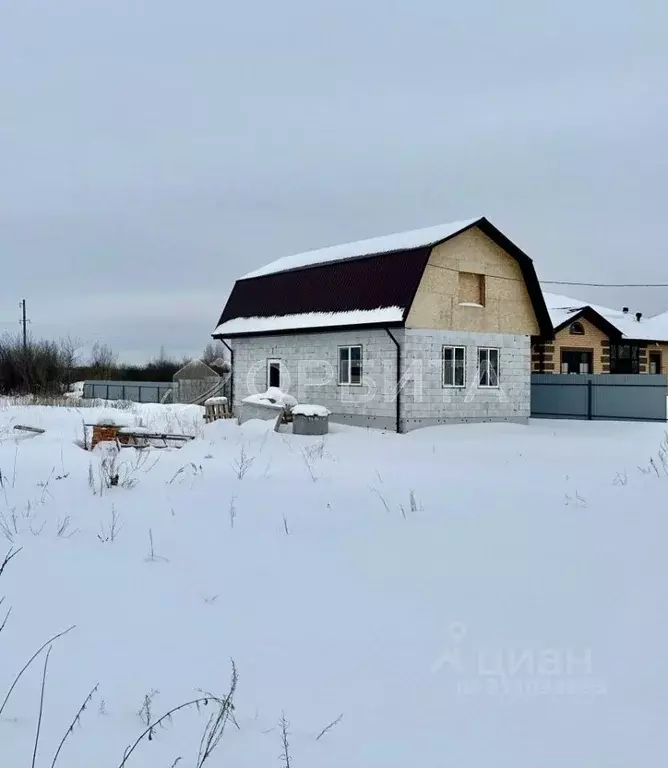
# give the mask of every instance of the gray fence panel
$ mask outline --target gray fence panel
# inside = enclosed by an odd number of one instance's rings
[[[586,382],[582,381],[582,376],[567,376],[548,374],[532,374],[531,383],[531,417],[539,418],[588,419],[588,392]]]
[[[83,399],[127,400],[126,401],[149,403],[159,403],[164,395],[171,389],[172,385],[168,382],[106,381],[85,381],[83,388]]]
[[[666,397],[667,377],[662,375],[636,374],[637,375],[604,374],[592,377],[592,419],[600,419],[655,421],[666,421]]]
[[[560,418],[610,420],[666,421],[668,377],[661,375],[639,374],[632,375],[610,374],[532,374],[531,385],[531,416],[538,418]]]

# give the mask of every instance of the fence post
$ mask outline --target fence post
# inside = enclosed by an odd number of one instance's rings
[[[106,387],[106,399],[109,400],[109,384],[107,384]]]
[[[592,401],[593,391],[593,383],[591,379],[588,379],[587,384],[587,419],[592,421],[593,405]]]

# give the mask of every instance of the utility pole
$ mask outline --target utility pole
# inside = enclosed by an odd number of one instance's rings
[[[26,306],[26,301],[24,298],[21,302],[22,312],[22,317],[23,341],[23,346],[24,352],[27,348],[27,329]]]

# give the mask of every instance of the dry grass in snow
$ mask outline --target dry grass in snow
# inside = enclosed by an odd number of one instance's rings
[[[181,450],[81,450],[81,424],[101,411],[6,404],[0,411],[0,565],[0,655],[0,765],[21,768],[264,766],[323,768],[404,768],[408,765],[626,767],[658,764],[664,755],[667,673],[662,662],[666,642],[667,443],[662,425],[536,421],[531,426],[481,425],[427,429],[404,436],[334,426],[325,440],[273,432],[265,422],[202,424],[201,409],[136,405],[122,416],[152,429],[200,435]],[[45,428],[43,436],[17,434],[16,422]],[[109,484],[109,460],[122,482]]]

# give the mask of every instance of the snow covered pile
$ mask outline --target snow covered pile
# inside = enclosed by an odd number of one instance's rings
[[[409,766],[632,768],[661,764],[665,754],[668,622],[665,616],[668,469],[664,425],[540,421],[529,426],[467,425],[423,429],[405,436],[334,425],[326,438],[298,436],[256,420],[239,427],[229,419],[201,425],[203,408],[145,405],[132,414],[153,430],[175,431],[175,418],[198,425],[200,437],[180,449],[88,453],[77,446],[83,417],[93,422],[101,411],[34,407],[0,409],[0,563],[8,550],[19,551],[0,574],[0,625],[12,608],[0,637],[0,706],[23,666],[46,639],[74,627],[53,643],[45,676],[43,651],[20,677],[0,715],[0,767],[31,766],[44,679],[44,697],[35,766],[48,768],[72,722],[78,722],[65,741],[55,768],[120,768],[128,747],[146,732],[123,768],[194,768],[210,714],[231,688],[232,659],[238,672],[233,714],[216,751],[203,768],[285,766],[283,729],[292,768],[405,768]],[[44,427],[43,435],[17,434],[15,423]],[[157,726],[160,716],[187,701],[207,700],[181,709]]]
[[[68,392],[63,397],[74,400],[81,399],[83,398],[84,390],[84,381],[80,381],[72,383],[69,388]]]
[[[309,404],[299,404],[292,409],[292,415],[300,415],[308,417],[319,417],[323,418],[328,417],[331,413],[325,406]]]
[[[324,406],[313,404],[302,404],[294,397],[276,387],[271,387],[264,393],[250,395],[243,399],[243,403],[266,405],[270,406],[283,407],[290,411],[293,415],[316,416],[329,416],[331,412]]]
[[[205,400],[204,405],[224,405],[228,403],[228,398],[224,396],[215,396],[209,398]]]
[[[106,411],[97,418],[95,424],[102,426],[114,426],[130,428],[135,424],[136,420],[133,414],[120,412],[112,412]]]
[[[269,387],[265,393],[259,393],[250,395],[243,399],[243,403],[266,405],[281,407],[285,407],[287,409],[291,409],[297,405],[297,399],[276,387]]]

